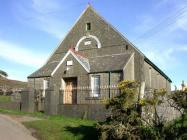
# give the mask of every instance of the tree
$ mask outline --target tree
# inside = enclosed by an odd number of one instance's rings
[[[7,73],[1,70],[0,71],[0,76],[3,75],[1,76],[7,77],[9,75]]]

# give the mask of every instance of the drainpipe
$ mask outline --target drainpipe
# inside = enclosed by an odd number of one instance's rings
[[[110,90],[111,80],[110,76],[111,78],[111,72],[109,72],[109,79],[108,83],[109,87],[109,100],[111,96],[110,93],[111,95]]]

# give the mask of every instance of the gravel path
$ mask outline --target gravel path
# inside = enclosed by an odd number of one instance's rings
[[[3,140],[35,140],[37,139],[32,136],[31,137],[31,132],[23,126],[20,122],[25,121],[31,121],[35,120],[35,118],[24,116],[12,116],[8,115],[0,114],[0,139]]]

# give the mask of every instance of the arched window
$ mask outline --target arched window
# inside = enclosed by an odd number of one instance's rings
[[[79,49],[79,46],[82,41],[88,38],[90,38],[94,39],[97,43],[97,47],[100,48],[101,48],[101,44],[99,40],[96,36],[92,35],[86,35],[88,36],[84,36],[80,38],[76,45],[75,50],[76,51],[80,50]]]

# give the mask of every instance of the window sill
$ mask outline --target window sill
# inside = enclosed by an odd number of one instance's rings
[[[102,98],[100,97],[87,97],[84,99],[89,100],[102,100]]]

